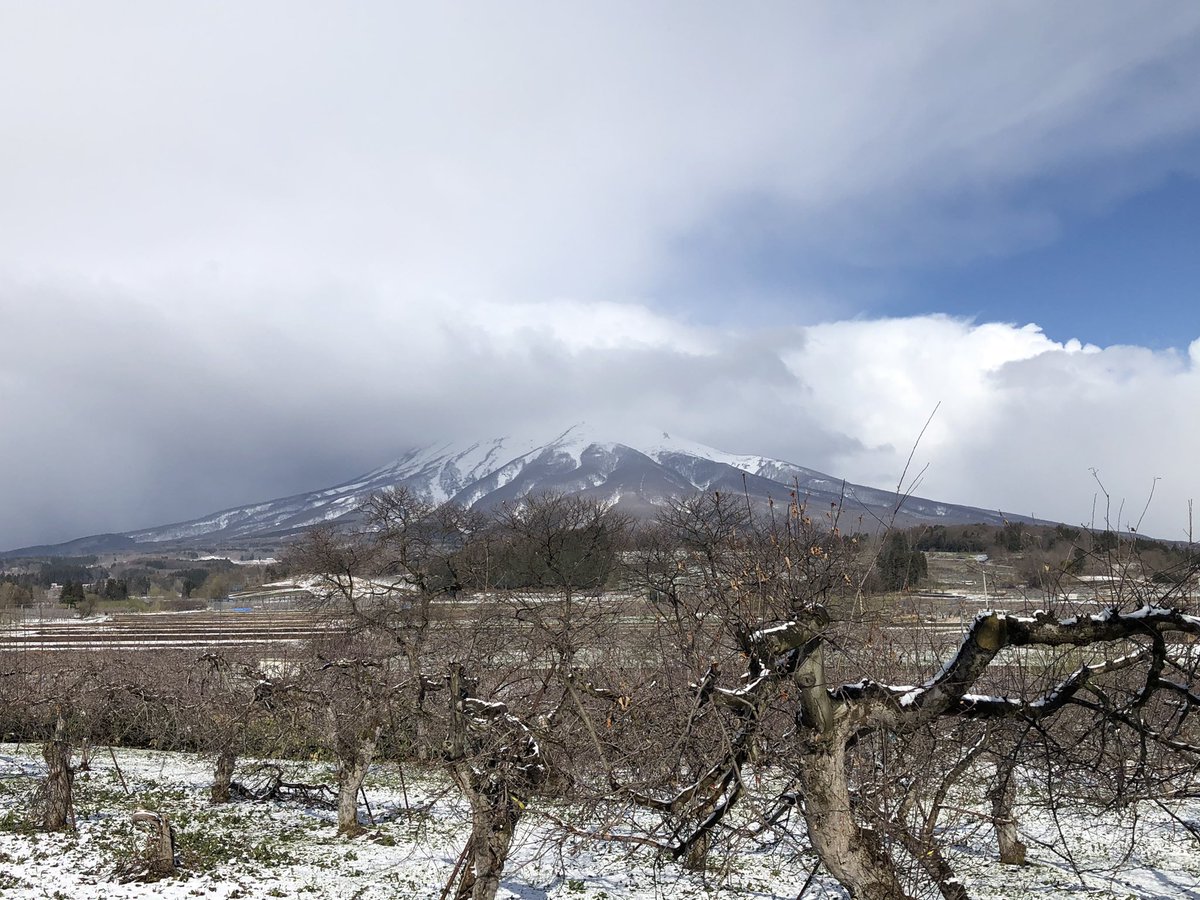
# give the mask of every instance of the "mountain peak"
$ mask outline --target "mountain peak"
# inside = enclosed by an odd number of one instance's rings
[[[794,493],[814,504],[842,506],[844,518],[862,519],[864,531],[879,521],[890,521],[899,499],[893,492],[855,485],[789,462],[764,456],[730,453],[660,430],[645,430],[646,440],[623,435],[604,434],[581,420],[550,439],[506,436],[455,443],[434,443],[407,451],[392,462],[331,488],[221,511],[195,520],[126,533],[123,537],[136,544],[185,544],[191,546],[217,546],[234,542],[276,542],[315,525],[354,521],[364,500],[373,494],[402,487],[433,504],[452,502],[479,509],[492,509],[534,493],[553,492],[589,497],[614,504],[637,517],[651,516],[674,499],[699,492],[718,491],[746,495],[750,501],[786,503]],[[899,524],[1003,522],[998,513],[907,497],[896,520]]]

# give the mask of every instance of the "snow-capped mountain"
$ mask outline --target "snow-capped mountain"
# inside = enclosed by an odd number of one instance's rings
[[[526,494],[550,491],[588,496],[617,504],[618,508],[638,516],[651,515],[674,498],[701,492],[719,491],[747,495],[753,502],[787,503],[793,490],[815,510],[842,502],[844,525],[862,518],[862,530],[873,530],[877,521],[890,521],[898,499],[893,492],[856,485],[786,461],[751,455],[736,455],[662,433],[649,440],[621,442],[605,440],[580,423],[545,443],[504,437],[468,444],[439,444],[409,451],[394,461],[350,481],[327,489],[230,509],[190,521],[109,536],[108,544],[131,546],[150,544],[218,545],[281,538],[319,524],[351,521],[365,498],[382,490],[404,487],[433,503],[451,502],[482,509],[519,501]],[[959,523],[1004,521],[997,512],[909,497],[904,500],[896,523],[906,525],[922,522]]]

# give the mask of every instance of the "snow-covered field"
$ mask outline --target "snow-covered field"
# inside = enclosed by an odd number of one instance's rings
[[[211,762],[185,753],[96,749],[89,770],[76,775],[77,835],[47,835],[28,829],[25,816],[29,794],[44,769],[37,746],[0,745],[0,898],[214,898],[439,898],[467,837],[467,812],[437,772],[377,766],[368,780],[362,818],[376,823],[356,839],[338,838],[332,812],[292,803],[238,803],[214,808],[206,802]],[[1022,837],[1029,845],[1032,865],[1018,869],[995,864],[990,833],[964,816],[949,835],[955,865],[974,898],[1200,898],[1200,843],[1169,815],[1147,806],[1139,811],[1132,854],[1115,824],[1083,814],[1060,820],[1073,860],[1063,856],[1056,824],[1029,814],[1022,819]],[[733,855],[714,854],[710,870],[702,876],[627,845],[597,843],[561,834],[533,805],[526,817],[500,895],[523,900],[546,898],[795,898],[814,863],[786,840],[773,847],[744,843]],[[113,873],[137,854],[145,839],[130,823],[130,814],[139,807],[167,813],[177,827],[181,874],[152,884],[119,882]],[[331,769],[320,763],[291,763],[288,771],[297,780],[332,781]],[[817,877],[805,897],[832,898],[845,896],[830,879]],[[1200,803],[1172,808],[1172,813],[1194,828],[1200,825]]]

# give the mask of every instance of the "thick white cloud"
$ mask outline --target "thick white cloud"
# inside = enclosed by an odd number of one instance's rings
[[[557,429],[575,420],[660,426],[733,450],[767,452],[861,481],[891,483],[934,404],[943,403],[919,451],[932,464],[922,489],[940,497],[1076,520],[1090,514],[1093,465],[1116,495],[1140,498],[1153,477],[1163,475],[1150,528],[1176,536],[1196,433],[1183,411],[1195,404],[1197,355],[1064,345],[1034,329],[933,318],[878,320],[818,284],[781,288],[756,278],[756,240],[810,260],[868,266],[978,258],[1053,239],[1064,208],[1107,204],[1180,166],[1176,145],[1200,131],[1200,8],[1173,3],[954,4],[861,8],[804,4],[633,3],[476,5],[255,3],[196,8],[151,2],[0,5],[0,416],[0,547],[146,525],[328,483],[379,463],[414,441]],[[736,284],[704,281],[729,265],[742,273]]]
[[[414,305],[397,317],[344,287],[277,304],[278,317],[263,321],[256,306],[187,297],[165,312],[117,292],[50,294],[9,285],[5,295],[23,297],[25,342],[8,348],[0,369],[6,395],[5,507],[1,544],[147,525],[331,483],[379,464],[415,442],[514,433],[550,436],[581,417],[618,438],[652,426],[736,451],[769,453],[860,482],[893,485],[926,418],[941,404],[916,453],[917,469],[928,463],[920,494],[1080,523],[1092,517],[1093,466],[1114,498],[1111,518],[1134,523],[1155,477],[1162,478],[1142,531],[1182,538],[1189,499],[1200,494],[1191,452],[1200,442],[1200,370],[1195,343],[1189,356],[1129,347],[1097,348],[1054,342],[1032,326],[970,323],[941,316],[841,322],[788,329],[738,332],[677,322],[639,305],[530,303],[515,307],[488,302]]]
[[[732,208],[781,217],[796,248],[862,263],[997,253],[1053,235],[1057,211],[1035,194],[1009,195],[1028,179],[1091,171],[1194,133],[1200,121],[1200,55],[1194,52],[1200,8],[1174,3],[941,4],[852,10],[814,4],[621,3],[492,5],[255,3],[205,8],[148,3],[6,4],[0,34],[0,169],[5,172],[0,264],[32,278],[68,269],[123,280],[195,276],[209,270],[273,285],[352,275],[418,295],[605,299],[635,296],[693,261],[674,252],[695,232],[710,233]],[[1079,186],[1087,198],[1131,186],[1111,175]],[[1140,161],[1140,178],[1157,179],[1172,160]]]
[[[855,479],[876,484],[895,484],[923,424],[934,414],[916,452],[917,470],[929,463],[919,492],[1010,512],[1090,524],[1137,525],[1158,477],[1154,498],[1141,530],[1177,540],[1187,537],[1189,499],[1200,497],[1200,473],[1192,462],[1193,447],[1200,446],[1200,423],[1189,411],[1200,407],[1200,363],[1194,342],[1188,355],[1122,346],[1103,348],[1051,341],[1034,326],[971,323],[936,317],[834,323],[807,329],[807,340],[786,356],[790,368],[809,388],[808,410],[822,425],[859,438],[862,448],[833,457],[830,467]]]

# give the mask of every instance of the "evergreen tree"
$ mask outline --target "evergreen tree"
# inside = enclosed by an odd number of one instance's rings
[[[926,557],[923,552],[911,548],[907,534],[902,531],[893,531],[887,537],[876,564],[882,589],[889,591],[908,589],[916,586],[928,573]]]
[[[63,604],[73,609],[79,603],[85,600],[83,584],[80,582],[69,580],[64,584],[60,598],[60,600]]]

